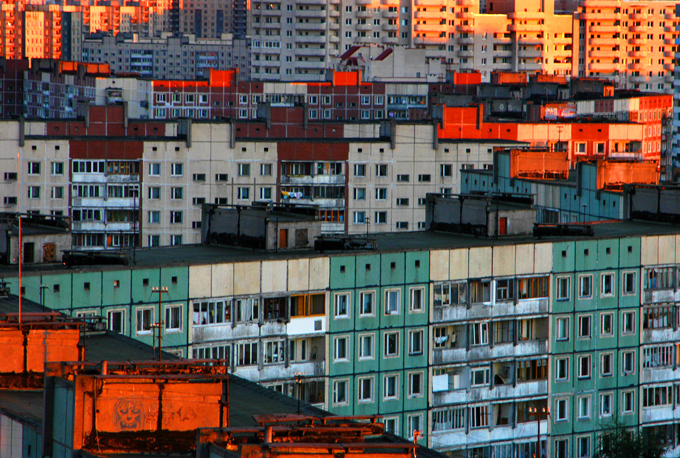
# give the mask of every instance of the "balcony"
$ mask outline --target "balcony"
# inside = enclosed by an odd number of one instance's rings
[[[295,12],[295,16],[301,18],[318,18],[325,19],[327,16],[326,11],[304,10],[296,10]]]
[[[301,48],[303,49],[298,49],[295,51],[296,55],[301,56],[321,57],[325,57],[325,54],[326,50],[321,48]],[[277,50],[277,53],[280,53],[280,50]],[[332,25],[331,23],[331,27],[332,29]]]
[[[363,31],[371,31],[373,27],[371,24],[359,24],[355,26],[356,30]]]
[[[459,57],[473,57],[474,55],[475,54],[471,51],[457,51],[456,55]]]
[[[594,25],[590,27],[590,31],[594,33],[616,33],[620,32],[621,28],[620,26],[610,25]]]
[[[383,24],[382,26],[382,30],[387,31],[398,31],[398,25],[394,24]]]
[[[399,17],[399,12],[397,11],[383,11],[382,13],[382,17],[385,18],[393,18],[395,19]]]
[[[301,23],[303,22],[295,24],[296,29],[299,30],[323,31],[327,30],[326,29],[326,24],[322,23]]]
[[[415,18],[420,19],[433,19],[440,20],[442,16],[442,13],[438,11],[437,12],[431,11],[416,11],[414,15],[415,15]]]
[[[663,405],[665,406],[651,407],[647,407],[640,409],[640,423],[641,423],[673,422],[676,414],[675,411],[680,412],[680,408],[673,409],[671,405]]]
[[[416,37],[414,40],[414,44],[419,45],[444,45],[448,42],[446,37]]]
[[[416,24],[414,28],[416,31],[423,32],[433,32],[437,33],[441,31],[446,27],[445,25],[437,24]]]
[[[325,36],[315,36],[311,35],[307,36],[300,35],[296,35],[295,38],[295,43],[299,43],[321,44],[325,43]]]
[[[369,10],[365,11],[357,11],[356,13],[356,17],[359,18],[370,18],[373,16],[373,12]]]
[[[340,234],[344,233],[345,229],[345,222],[322,222],[321,227],[321,232],[325,234]]]
[[[680,290],[676,291],[672,289],[659,289],[655,290],[645,289],[644,294],[644,303],[646,304],[650,303],[671,302],[676,302],[680,301]]]
[[[533,32],[535,33],[540,32],[544,29],[544,25],[534,24],[511,24],[508,31],[515,32]]]
[[[415,5],[418,6],[445,6],[446,4],[446,0],[415,0]]]
[[[433,349],[433,364],[437,365],[440,364],[445,364],[457,362],[463,362],[468,360],[467,355],[467,349],[463,347],[461,348],[455,348]]]
[[[680,339],[680,330],[673,330],[673,328],[659,328],[655,329],[643,329],[641,332],[641,336],[643,344],[665,343],[673,341],[676,341]]]

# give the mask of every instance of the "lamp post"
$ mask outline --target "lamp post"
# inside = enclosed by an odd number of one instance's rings
[[[544,407],[539,412],[538,407],[533,408],[529,407],[529,417],[536,416],[537,420],[538,433],[537,434],[537,449],[535,454],[535,458],[541,458],[541,457],[540,422],[543,417],[547,418],[550,414],[550,410]]]
[[[162,361],[162,326],[166,323],[162,320],[159,322],[151,324],[151,328],[153,329],[154,341],[154,347],[156,338],[158,339],[159,355],[159,361]],[[168,287],[159,286],[152,288],[152,293],[158,293],[159,316],[162,316],[162,294],[168,294]],[[156,337],[156,328],[158,328],[158,337]]]
[[[297,411],[298,415],[300,415],[301,409],[301,386],[305,376],[304,372],[295,372],[294,375],[294,379],[296,383],[297,389]]]
[[[43,314],[45,311],[45,302],[46,300],[45,295],[45,291],[48,287],[48,285],[41,284],[39,288],[40,290],[40,303],[42,308]]]

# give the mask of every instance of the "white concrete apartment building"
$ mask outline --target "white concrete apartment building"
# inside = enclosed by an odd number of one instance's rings
[[[110,64],[111,70],[114,74],[134,73],[144,77],[163,79],[195,79],[207,75],[210,68],[226,70],[238,67],[243,77],[248,78],[248,53],[245,40],[233,40],[233,35],[225,33],[218,38],[197,38],[193,35],[174,37],[167,34],[160,38],[151,38],[120,34],[116,36],[106,35],[87,37],[82,44],[82,60],[86,62]]]
[[[425,227],[425,194],[432,192],[457,193],[460,189],[460,168],[485,168],[492,162],[494,146],[507,146],[510,142],[501,140],[488,142],[470,141],[456,142],[436,141],[432,125],[400,123],[395,127],[394,144],[380,137],[380,123],[346,123],[343,142],[348,159],[332,160],[323,157],[288,160],[281,160],[281,148],[287,144],[325,141],[298,139],[234,139],[231,130],[236,127],[225,121],[181,122],[129,121],[127,138],[89,139],[85,136],[72,139],[60,138],[46,122],[0,120],[1,167],[5,171],[0,184],[0,212],[36,212],[71,217],[75,249],[118,249],[138,242],[138,246],[174,245],[200,242],[201,207],[203,203],[248,205],[256,201],[283,201],[318,205],[323,220],[324,232],[354,234],[413,230]],[[301,174],[284,176],[284,170],[306,170]],[[134,138],[141,129],[154,132]],[[284,192],[300,196],[290,200]],[[334,196],[328,195],[330,186],[335,187]]]

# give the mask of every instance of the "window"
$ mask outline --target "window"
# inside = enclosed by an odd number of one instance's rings
[[[40,186],[28,186],[27,194],[29,199],[39,199],[40,197]]]
[[[375,224],[386,224],[387,222],[387,212],[385,211],[378,211],[374,212],[374,220]]]
[[[487,386],[490,382],[490,367],[482,367],[480,368],[471,368],[470,372],[471,374],[471,386],[474,387]]]
[[[64,196],[64,188],[61,186],[56,186],[51,188],[51,198],[54,199],[62,199]]]
[[[177,235],[174,234],[170,236],[170,244],[174,246],[175,245],[181,245],[183,240],[182,239],[182,235],[176,234]]]
[[[149,224],[158,224],[160,223],[161,213],[160,211],[149,211],[148,214],[148,220]]]
[[[465,429],[465,415],[466,407],[451,407],[443,410],[433,411],[433,431],[443,431]]]
[[[410,176],[407,174],[398,174],[397,177],[397,182],[406,183],[408,183],[410,180]]]
[[[387,164],[378,164],[375,166],[376,172],[376,177],[387,177],[388,173]]]
[[[384,357],[395,357],[399,356],[399,332],[389,332],[384,334]]]
[[[592,318],[589,314],[584,316],[579,316],[578,319],[579,326],[578,329],[578,339],[588,339],[592,337],[591,330],[591,326]]]
[[[559,440],[555,440],[555,458],[569,458],[568,453],[568,440],[566,439],[557,439]]]
[[[334,380],[333,383],[333,405],[348,405],[348,380]]]
[[[349,318],[349,294],[337,294],[335,297],[335,301],[334,318]]]
[[[603,313],[601,316],[601,323],[600,336],[605,337],[610,337],[614,335],[613,313]]]
[[[226,182],[229,180],[228,175],[229,174],[216,174],[215,177],[215,181],[220,182]]]
[[[359,360],[374,359],[374,334],[363,334],[359,336]]]
[[[150,163],[149,166],[149,176],[160,176],[161,170],[161,164],[159,163]]]
[[[385,315],[396,314],[400,314],[400,290],[387,290],[385,293]]]
[[[621,407],[622,413],[626,414],[633,413],[634,409],[634,391],[622,391],[622,405]]]
[[[570,317],[561,317],[556,319],[556,341],[568,341],[570,338]]]
[[[523,360],[517,361],[517,381],[520,382],[540,380],[543,380],[547,379],[548,363],[548,359],[534,359],[530,360]]]
[[[160,246],[160,235],[149,235],[148,238],[148,246],[152,247],[156,246]]]
[[[125,328],[124,326],[125,322],[124,320],[125,314],[125,310],[109,310],[107,313],[107,326],[108,330],[119,333],[124,333]]]
[[[569,358],[557,358],[556,361],[556,381],[564,381],[568,380],[569,376]]]
[[[364,224],[366,223],[366,219],[365,212],[363,211],[356,211],[354,212],[353,213],[353,220],[354,224]]]
[[[471,335],[470,340],[470,344],[474,346],[481,345],[488,345],[488,323],[484,322],[479,322],[470,324],[470,331]]]
[[[365,177],[366,175],[366,165],[364,164],[355,164],[354,167],[354,176],[357,177]]]
[[[590,378],[590,358],[589,354],[584,356],[578,356],[578,377],[582,379],[585,378]]]
[[[183,164],[181,163],[173,163],[171,166],[171,175],[174,176],[183,176]]]
[[[409,355],[423,355],[423,330],[417,330],[415,331],[409,331]]]
[[[354,188],[353,192],[354,196],[354,200],[365,200],[366,196],[366,188],[360,187],[362,188]]]
[[[361,304],[360,305],[360,316],[374,316],[374,307],[375,293],[371,292],[362,292],[360,295]]]
[[[175,200],[179,200],[183,199],[183,188],[181,187],[172,187],[171,190],[171,199]]]
[[[384,382],[383,392],[383,396],[384,400],[389,400],[398,399],[398,375],[385,375],[383,380]]]
[[[474,429],[488,427],[488,406],[484,405],[485,406],[476,406],[470,408],[470,417],[469,421],[470,423],[470,427]]]
[[[148,190],[148,195],[149,199],[160,199],[161,192],[161,188],[159,187],[149,187]]]
[[[613,376],[613,364],[612,366],[613,358],[613,353],[603,353],[600,357],[600,375],[604,377]]]
[[[273,200],[272,199],[272,188],[270,187],[264,187],[260,188],[260,200],[267,201]]]
[[[557,300],[569,300],[570,296],[570,277],[557,277]]]
[[[613,395],[610,393],[600,394],[600,416],[607,417],[612,415],[612,401]]]
[[[337,337],[334,341],[334,362],[345,362],[349,361],[349,339],[346,337]]]
[[[414,440],[413,436],[415,431],[423,433],[423,419],[422,415],[418,414],[419,415],[408,415],[407,418],[408,428],[407,432],[409,436],[408,435],[408,440]]]
[[[151,327],[153,319],[153,308],[141,308],[137,310],[136,314],[137,318],[136,323],[136,328],[137,334],[146,334],[151,333],[152,328]]]
[[[654,268],[650,268],[646,269],[645,286],[648,289],[669,289],[674,287],[674,267],[658,267]]]
[[[423,372],[413,372],[408,374],[409,380],[408,391],[408,395],[410,398],[417,397],[423,397],[423,379],[424,375]]]
[[[28,165],[28,175],[39,175],[40,173],[41,167],[41,163],[39,162],[29,162]]]
[[[478,281],[474,281],[470,282],[469,290],[470,302],[473,303],[479,303],[490,302],[490,281],[486,280],[482,280]]]
[[[584,396],[577,398],[578,412],[578,420],[585,419],[590,419],[590,396]]]
[[[182,327],[182,306],[166,306],[165,312],[165,330],[168,332],[176,332],[181,331]]]
[[[204,173],[197,173],[193,174],[193,181],[198,182],[205,182],[206,180],[206,174]]]
[[[624,375],[630,375],[635,373],[635,351],[623,351],[622,354],[622,371]]]
[[[636,272],[624,272],[623,275],[623,287],[622,285],[624,295],[628,295],[635,294],[636,290]]]
[[[415,312],[422,312],[423,310],[424,292],[424,288],[415,288],[411,290],[410,311]]]
[[[651,347],[645,347],[643,350],[642,365],[645,369],[665,367],[672,367],[674,362],[674,344],[668,344],[664,345]]]
[[[64,163],[62,162],[52,162],[51,165],[51,174],[54,175],[63,175],[64,173]]]
[[[431,182],[431,175],[429,174],[422,174],[418,175],[418,182]]]
[[[509,301],[514,299],[514,283],[513,279],[501,279],[496,281],[496,297],[497,301]]]
[[[240,163],[242,164],[238,164],[238,175],[241,176],[250,176],[250,164],[246,164]]]
[[[538,277],[522,278],[518,279],[518,299],[524,299],[548,297],[548,289],[549,277]]]
[[[636,314],[634,310],[629,312],[623,312],[622,317],[622,333],[625,335],[635,334],[635,329]]]
[[[583,275],[579,277],[579,298],[588,298],[592,296],[592,275]]]
[[[183,219],[183,213],[180,211],[171,211],[170,214],[170,223],[175,224],[181,224]]]
[[[568,421],[568,412],[569,398],[559,398],[561,399],[556,399],[555,404],[555,409],[556,413],[555,417],[556,421]]]
[[[600,295],[604,297],[609,296],[613,296],[614,292],[614,273],[605,273],[601,275],[601,290]]]
[[[450,164],[441,164],[440,167],[440,173],[441,177],[452,177],[453,173],[453,166]]]
[[[264,364],[272,364],[281,363],[285,362],[285,357],[286,353],[285,348],[285,340],[276,340],[274,341],[263,342],[264,347],[264,351],[263,360]]]
[[[374,377],[364,377],[358,379],[358,402],[369,402],[373,401],[374,383]]]
[[[513,320],[507,320],[505,321],[501,321],[495,322],[493,327],[494,337],[494,343],[513,343],[515,338],[515,326],[516,322]]]
[[[237,199],[240,200],[249,200],[250,198],[250,188],[248,187],[238,187],[237,192]]]
[[[375,189],[375,199],[378,200],[387,200],[387,188],[381,187]]]
[[[585,436],[583,437],[577,437],[576,443],[577,453],[577,458],[590,458],[590,436]]]
[[[257,342],[248,342],[246,343],[239,343],[236,347],[237,366],[243,366],[256,365],[258,362],[258,351]]]
[[[273,168],[272,169],[272,164],[266,163],[260,165],[260,175],[263,176],[271,176]]]

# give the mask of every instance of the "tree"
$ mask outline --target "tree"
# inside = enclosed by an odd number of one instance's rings
[[[609,424],[604,425],[601,433],[598,439],[597,449],[593,458],[661,458],[666,451],[666,447],[661,440],[653,435],[644,433],[640,431],[635,431],[627,430],[625,425],[617,419],[613,419]]]

